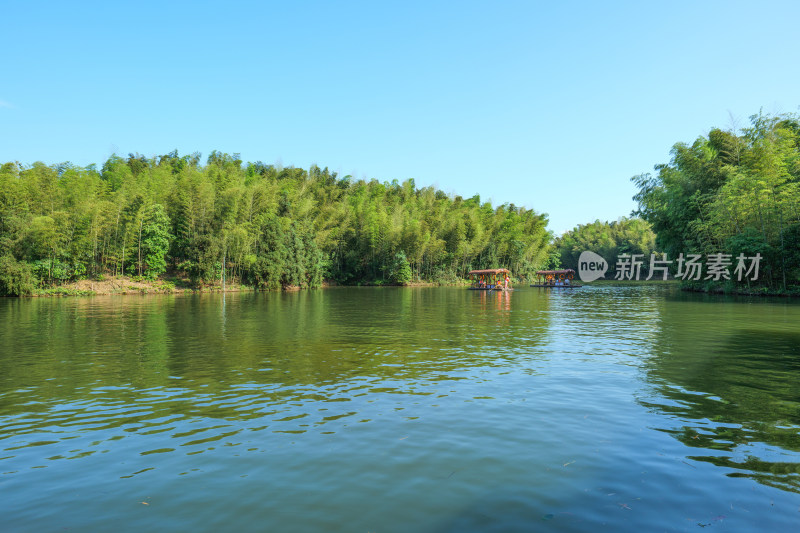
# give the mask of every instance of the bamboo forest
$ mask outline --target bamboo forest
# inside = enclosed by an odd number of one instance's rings
[[[0,170],[0,252],[6,293],[29,293],[34,284],[50,285],[85,277],[127,275],[154,278],[169,270],[202,285],[226,278],[258,288],[317,287],[325,278],[340,283],[407,283],[415,279],[438,281],[452,280],[474,267],[508,264],[516,276],[525,276],[543,262],[551,239],[545,216],[513,204],[495,207],[476,196],[470,198],[452,197],[432,187],[417,188],[413,180],[387,182],[356,180],[313,166],[308,170],[242,162],[238,155],[212,152],[203,166],[199,154],[180,156],[176,151],[152,158],[132,154],[125,158],[112,156],[100,168],[36,163],[28,167],[6,162]]]
[[[406,284],[416,282],[456,283],[471,269],[506,267],[516,279],[529,279],[539,267],[574,267],[581,250],[597,250],[611,261],[618,253],[666,253],[670,258],[682,253],[762,254],[764,277],[749,290],[791,293],[800,281],[800,122],[793,114],[767,115],[759,113],[750,118],[750,125],[734,132],[715,128],[692,143],[675,143],[669,164],[655,165],[656,172],[633,177],[639,208],[630,219],[583,224],[559,237],[552,234],[545,214],[512,203],[495,206],[476,195],[470,197],[448,194],[431,186],[418,187],[413,179],[387,181],[356,179],[315,166],[305,169],[242,161],[240,155],[212,151],[203,165],[200,152],[181,156],[176,150],[159,156],[112,155],[102,166],[7,162],[0,166],[0,294],[21,295],[76,280],[126,275],[151,280],[169,274],[201,287],[226,281],[258,289],[319,287],[324,281],[339,284]],[[735,280],[722,286],[700,282],[701,289],[738,291]]]
[[[688,252],[760,255],[764,258],[764,269],[759,284],[764,291],[784,292],[800,284],[800,117],[791,114],[771,115],[760,113],[750,117],[750,125],[737,134],[719,129],[711,129],[707,136],[700,137],[691,144],[678,143],[673,146],[671,163],[655,166],[656,175],[644,174],[631,178],[639,190],[634,199],[640,204],[638,215],[651,224],[657,236],[656,245],[672,257]]]

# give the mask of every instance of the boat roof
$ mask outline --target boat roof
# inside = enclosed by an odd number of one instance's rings
[[[509,269],[501,268],[499,269],[493,269],[473,270],[468,273],[470,275],[493,274],[510,273]]]
[[[572,269],[564,269],[562,270],[545,270],[537,271],[536,274],[538,275],[559,274],[565,274],[572,273],[576,272]]]

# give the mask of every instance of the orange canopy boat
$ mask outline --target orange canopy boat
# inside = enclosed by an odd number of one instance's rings
[[[509,270],[504,268],[492,269],[472,270],[467,274],[472,282],[469,288],[471,290],[512,290]]]

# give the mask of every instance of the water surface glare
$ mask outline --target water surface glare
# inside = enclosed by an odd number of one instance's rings
[[[800,531],[800,306],[797,302],[686,294],[665,286],[595,287],[560,292],[526,288],[505,294],[450,288],[342,288],[294,293],[0,300],[0,531],[283,531],[464,532],[505,531],[695,531],[708,527],[721,531]]]

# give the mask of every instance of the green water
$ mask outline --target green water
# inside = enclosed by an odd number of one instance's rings
[[[722,298],[681,293],[669,287],[603,287],[558,292],[525,288],[505,295],[452,288],[354,288],[292,293],[0,300],[0,531],[352,531],[395,532],[538,531],[797,531],[800,527],[800,305],[790,301]]]

